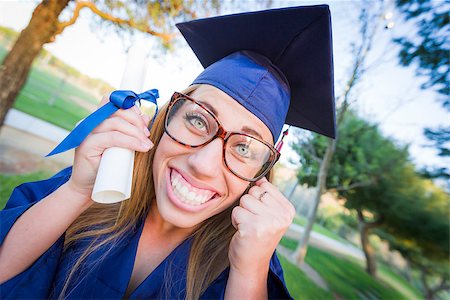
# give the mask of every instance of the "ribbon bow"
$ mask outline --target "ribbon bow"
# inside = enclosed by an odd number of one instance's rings
[[[128,109],[134,106],[136,101],[144,100],[152,102],[156,105],[156,110],[150,125],[150,129],[152,126],[158,111],[157,101],[155,100],[160,97],[159,96],[157,88],[138,94],[128,90],[117,90],[110,94],[110,101],[98,109],[87,117],[72,130],[67,137],[50,152],[47,156],[52,156],[52,155],[67,151],[80,145],[87,136],[101,123],[107,118],[119,109]]]

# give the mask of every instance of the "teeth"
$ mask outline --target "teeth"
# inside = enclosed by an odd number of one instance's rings
[[[194,201],[195,198],[196,200],[196,196],[193,192],[189,192],[187,196],[187,197],[189,201]]]
[[[196,188],[192,186],[184,180],[178,172],[172,171],[171,174],[171,181],[174,192],[181,201],[187,204],[193,205],[195,206],[200,205],[204,203],[210,199],[214,194],[213,192],[206,190]]]

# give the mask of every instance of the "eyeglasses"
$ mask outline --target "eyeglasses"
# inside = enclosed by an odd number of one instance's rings
[[[224,129],[217,118],[207,107],[188,96],[175,92],[172,97],[167,110],[165,118],[165,131],[172,139],[180,144],[190,148],[195,148],[204,146],[217,138],[223,139],[223,157],[225,165],[234,175],[244,180],[252,182],[256,181],[266,175],[276,162],[281,154],[271,145],[264,141],[245,133],[235,132],[229,132]]]

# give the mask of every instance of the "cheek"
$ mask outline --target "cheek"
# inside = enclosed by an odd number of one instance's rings
[[[236,199],[235,200],[243,194],[249,185],[249,182],[243,180],[239,178],[233,174],[229,174],[226,178],[229,191],[230,198],[234,197]]]
[[[175,148],[171,140],[165,133],[161,138],[156,150],[152,164],[153,175],[155,186],[155,188],[159,188],[157,186],[161,181],[164,175],[164,168],[168,159],[174,155],[176,155],[173,152]]]
[[[224,203],[226,207],[224,208],[227,208],[240,199],[243,195],[249,185],[249,182],[243,180],[239,178],[238,178],[232,174],[229,174],[226,178],[228,190],[228,195]]]

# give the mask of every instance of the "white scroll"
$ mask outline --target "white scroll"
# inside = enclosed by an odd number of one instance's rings
[[[101,203],[116,203],[130,198],[135,151],[116,147],[112,147],[105,150],[102,156],[99,167],[92,195],[92,199],[96,202]],[[127,58],[127,62],[120,87],[121,90],[130,90],[136,93],[141,93],[146,70],[147,56],[146,46],[143,41],[137,40],[129,50]]]

